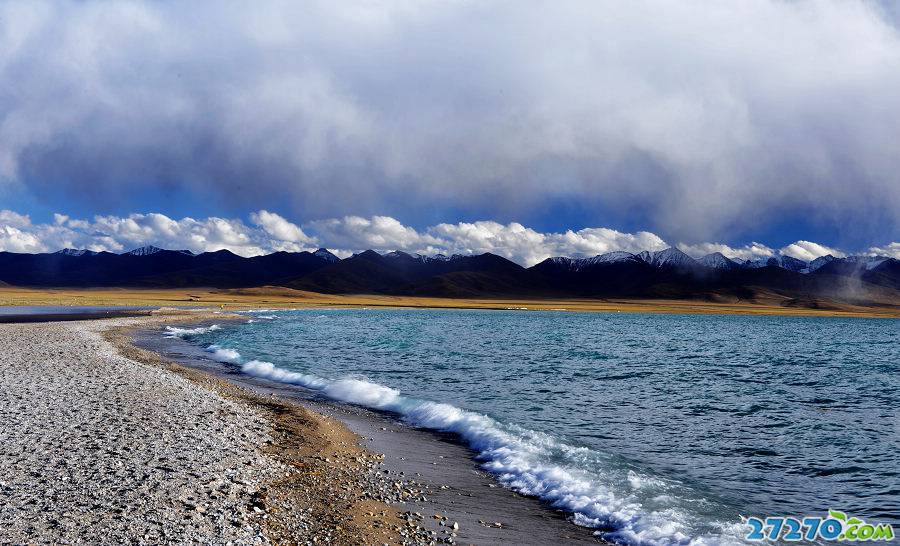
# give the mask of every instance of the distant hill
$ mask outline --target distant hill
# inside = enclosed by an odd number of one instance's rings
[[[854,302],[878,301],[900,306],[900,261],[886,257],[821,257],[810,263],[785,256],[750,262],[734,261],[716,252],[696,260],[675,248],[635,254],[618,251],[587,258],[553,257],[527,268],[492,253],[467,256],[426,256],[397,252],[382,254],[369,250],[342,260],[323,248],[315,252],[280,253],[244,258],[225,250],[195,254],[188,251],[145,247],[121,254],[68,249],[50,254],[23,254],[0,252],[0,282],[15,286],[44,287],[246,288],[270,285],[325,293],[406,295],[447,297],[682,298],[752,300],[759,294],[774,294],[802,303],[819,297]]]
[[[524,268],[504,258],[488,253],[472,256],[433,257],[415,256],[402,252],[393,252],[385,255],[369,250],[330,265],[307,275],[302,275],[285,283],[285,287],[328,293],[369,293],[442,296],[451,297],[512,294],[533,294],[538,292],[534,276]]]
[[[242,257],[225,250],[194,255],[188,252],[157,249],[150,251],[145,248],[137,252],[118,254],[106,252],[94,253],[64,252],[48,254],[23,254],[0,252],[0,280],[15,286],[54,287],[194,287],[201,286],[225,288],[260,286],[266,284],[276,284],[283,280],[310,273],[331,263],[329,256],[307,252],[293,253],[282,252],[249,258]]]

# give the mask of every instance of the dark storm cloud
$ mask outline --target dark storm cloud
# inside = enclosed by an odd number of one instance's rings
[[[900,36],[891,4],[849,0],[725,2],[637,0],[629,2],[309,2],[55,2],[5,3],[0,6],[0,185],[27,187],[33,194],[120,201],[142,189],[185,190],[248,208],[281,205],[306,218],[375,212],[396,204],[521,212],[536,210],[549,199],[576,199],[640,212],[646,225],[679,239],[702,240],[739,233],[749,225],[799,214],[893,237],[900,222]]]

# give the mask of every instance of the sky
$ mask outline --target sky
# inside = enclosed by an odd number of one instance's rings
[[[676,245],[694,256],[718,250],[731,257],[758,258],[782,253],[808,260],[823,254],[900,254],[900,10],[891,0],[748,0],[740,2],[646,0],[338,2],[316,1],[203,2],[131,1],[34,2],[0,2],[0,251],[39,252],[74,246],[117,252],[145,244],[198,251],[228,248],[243,255],[326,246],[343,256],[367,248],[428,253],[496,252],[527,266],[551,255],[587,256],[615,250],[655,250]]]

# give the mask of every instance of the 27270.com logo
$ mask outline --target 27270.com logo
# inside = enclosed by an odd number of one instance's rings
[[[827,517],[770,517],[764,518],[752,517],[744,518],[749,530],[744,538],[751,541],[775,540],[792,541],[813,541],[817,540],[853,542],[862,541],[890,541],[894,539],[894,532],[891,524],[868,523],[857,517],[848,517],[846,513],[829,509]]]

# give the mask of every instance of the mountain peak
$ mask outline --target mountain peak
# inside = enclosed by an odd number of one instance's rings
[[[830,262],[834,261],[836,258],[830,254],[819,257],[811,261],[808,266],[809,271],[811,272],[815,271]]]
[[[162,251],[163,249],[155,246],[149,245],[136,248],[124,253],[124,254],[128,255],[139,256],[146,256],[154,254]]]
[[[124,253],[125,255],[140,256],[147,256],[165,251],[167,250],[151,245],[146,245]],[[185,249],[168,251],[191,256],[195,256],[192,251]]]
[[[736,268],[740,266],[734,261],[725,256],[720,252],[716,252],[707,255],[697,260],[700,264],[711,268],[724,270]]]
[[[414,258],[413,256],[405,252],[399,250],[395,250],[384,254],[383,256],[387,258]]]
[[[332,263],[340,260],[338,257],[325,248],[320,248],[314,252],[313,251],[313,255],[323,259],[328,262]]]
[[[663,250],[651,253],[645,251],[637,256],[655,267],[677,268],[693,267],[698,265],[698,262],[676,247],[671,247]]]
[[[54,253],[57,254],[76,257],[86,255],[91,256],[99,254],[95,251],[84,249],[65,248]]]

